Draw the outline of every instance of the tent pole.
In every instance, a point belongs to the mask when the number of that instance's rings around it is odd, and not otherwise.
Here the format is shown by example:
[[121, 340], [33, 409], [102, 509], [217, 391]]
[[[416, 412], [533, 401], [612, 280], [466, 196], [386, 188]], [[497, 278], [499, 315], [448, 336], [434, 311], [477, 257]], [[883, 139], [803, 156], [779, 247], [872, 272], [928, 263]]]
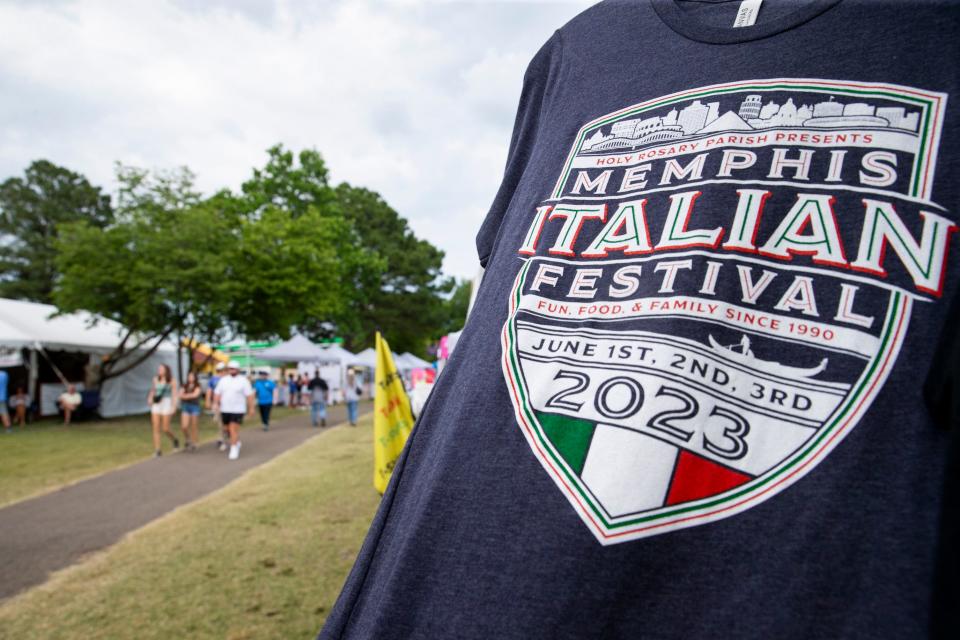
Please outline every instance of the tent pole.
[[183, 372], [182, 355], [183, 339], [182, 334], [178, 334], [177, 355], [177, 379], [180, 384], [183, 384]]
[[38, 341], [35, 346], [37, 350], [41, 353], [48, 362], [55, 373], [65, 387], [69, 386], [69, 382], [60, 370], [55, 364], [40, 344]]
[[30, 366], [29, 370], [28, 387], [30, 397], [37, 407], [40, 407], [39, 388], [39, 384], [38, 365], [39, 365], [37, 349], [29, 348], [29, 360]]

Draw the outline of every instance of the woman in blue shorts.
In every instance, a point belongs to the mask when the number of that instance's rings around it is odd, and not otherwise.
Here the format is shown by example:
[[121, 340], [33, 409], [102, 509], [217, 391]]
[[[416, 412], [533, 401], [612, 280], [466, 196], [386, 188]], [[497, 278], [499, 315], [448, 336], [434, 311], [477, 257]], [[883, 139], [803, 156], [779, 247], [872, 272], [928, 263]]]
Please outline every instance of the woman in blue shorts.
[[191, 371], [187, 375], [187, 380], [182, 389], [179, 396], [181, 408], [181, 428], [186, 442], [185, 446], [187, 451], [195, 451], [199, 440], [199, 417], [201, 413], [200, 398], [202, 390], [195, 373]]

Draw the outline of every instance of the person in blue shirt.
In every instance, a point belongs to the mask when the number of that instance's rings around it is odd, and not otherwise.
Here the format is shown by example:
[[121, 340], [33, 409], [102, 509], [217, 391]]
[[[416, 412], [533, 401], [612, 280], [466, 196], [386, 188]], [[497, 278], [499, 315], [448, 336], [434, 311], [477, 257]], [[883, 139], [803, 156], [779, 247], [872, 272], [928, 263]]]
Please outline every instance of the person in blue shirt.
[[8, 390], [9, 378], [8, 373], [4, 370], [0, 369], [0, 416], [6, 432], [10, 433], [11, 425], [7, 403], [8, 403]]
[[292, 407], [300, 406], [301, 402], [299, 390], [299, 386], [296, 379], [293, 374], [289, 374], [287, 383], [289, 392], [288, 405]]
[[269, 369], [260, 369], [258, 379], [254, 381], [253, 385], [255, 392], [260, 413], [263, 430], [267, 431], [269, 427], [270, 414], [274, 403], [274, 396], [276, 387], [276, 383], [269, 378]]

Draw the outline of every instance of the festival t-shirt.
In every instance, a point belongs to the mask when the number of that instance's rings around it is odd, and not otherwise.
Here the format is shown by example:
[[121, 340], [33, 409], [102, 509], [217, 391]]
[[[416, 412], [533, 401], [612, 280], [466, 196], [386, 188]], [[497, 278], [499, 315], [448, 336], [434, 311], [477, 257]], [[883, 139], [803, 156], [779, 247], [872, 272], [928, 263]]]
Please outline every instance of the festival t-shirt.
[[258, 379], [253, 382], [253, 387], [257, 395], [257, 403], [260, 405], [266, 405], [273, 404], [274, 392], [276, 385], [274, 381], [267, 379]]
[[239, 375], [228, 375], [221, 378], [215, 389], [215, 394], [220, 395], [220, 412], [228, 414], [243, 414], [247, 412], [247, 398], [254, 394], [251, 384], [247, 377]]
[[321, 638], [920, 638], [957, 629], [957, 317], [948, 322], [948, 308], [957, 301], [958, 109], [960, 11], [953, 2], [764, 2], [751, 25], [754, 4], [621, 0], [600, 3], [559, 30], [536, 55], [527, 72], [502, 186], [476, 240], [486, 273], [466, 327], [407, 444], [352, 572]]
[[0, 402], [6, 402], [8, 397], [8, 391], [9, 377], [8, 373], [4, 370], [0, 369]]

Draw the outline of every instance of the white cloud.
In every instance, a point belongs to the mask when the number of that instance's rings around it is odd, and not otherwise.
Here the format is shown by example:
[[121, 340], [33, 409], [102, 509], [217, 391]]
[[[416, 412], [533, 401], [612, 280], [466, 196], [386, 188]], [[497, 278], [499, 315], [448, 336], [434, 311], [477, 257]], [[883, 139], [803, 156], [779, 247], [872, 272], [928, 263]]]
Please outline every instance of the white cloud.
[[80, 1], [0, 4], [0, 176], [18, 175], [33, 158], [46, 158], [82, 172], [99, 184], [111, 186], [113, 161], [160, 168], [186, 164], [196, 172], [203, 190], [238, 186], [265, 158], [264, 150], [278, 141], [293, 149], [315, 147], [325, 156], [336, 181], [344, 180], [379, 191], [410, 222], [416, 232], [447, 251], [446, 271], [463, 276], [473, 275], [476, 265], [473, 237], [500, 181], [523, 72], [529, 59], [554, 30], [592, 2], [426, 2], [422, 0], [297, 2], [172, 0], [133, 2]]

